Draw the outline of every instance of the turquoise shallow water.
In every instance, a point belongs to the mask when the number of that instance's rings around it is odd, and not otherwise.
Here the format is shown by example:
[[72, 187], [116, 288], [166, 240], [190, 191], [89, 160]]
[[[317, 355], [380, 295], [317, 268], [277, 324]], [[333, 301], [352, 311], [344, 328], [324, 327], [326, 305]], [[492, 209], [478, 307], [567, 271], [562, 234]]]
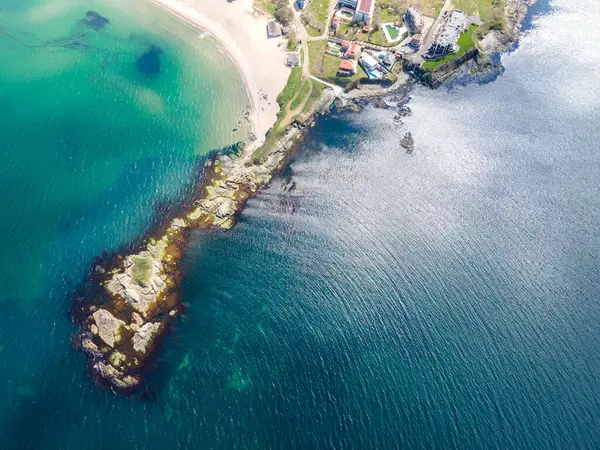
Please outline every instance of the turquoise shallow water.
[[[99, 249], [115, 246], [144, 231], [154, 215], [145, 206], [176, 198], [190, 180], [173, 154], [155, 160], [156, 173], [143, 179], [135, 168], [122, 172], [122, 185], [131, 186], [131, 201], [101, 208], [94, 202], [66, 215], [56, 238], [44, 241], [54, 256], [42, 266], [49, 277], [41, 295], [28, 302], [12, 296], [4, 302], [0, 323], [0, 365], [5, 381], [0, 387], [0, 444], [8, 449], [143, 448], [402, 448], [513, 449], [597, 448], [600, 436], [599, 280], [599, 165], [600, 78], [588, 68], [598, 65], [595, 3], [557, 0], [504, 62], [507, 71], [492, 84], [447, 90], [415, 90], [410, 105], [413, 113], [400, 128], [393, 121], [393, 112], [374, 109], [320, 120], [288, 173], [297, 184], [293, 192], [284, 194], [278, 182], [250, 202], [238, 226], [228, 233], [196, 232], [184, 260], [185, 281], [182, 292], [188, 310], [166, 342], [144, 399], [119, 397], [94, 387], [85, 372], [84, 359], [70, 349], [69, 295]], [[415, 153], [407, 156], [397, 143], [407, 129], [416, 137]], [[577, 30], [589, 36], [565, 56], [564, 44]], [[118, 203], [119, 195], [107, 195], [106, 205]], [[145, 191], [150, 182], [169, 190]], [[75, 228], [66, 218], [84, 216]], [[172, 173], [173, 185], [164, 182], [164, 173]]]
[[[154, 220], [154, 210], [159, 202], [176, 200], [189, 183], [202, 156], [210, 151], [236, 142], [244, 137], [243, 127], [234, 132], [246, 106], [243, 84], [232, 63], [210, 39], [199, 40], [197, 32], [143, 1], [129, 2], [126, 8], [115, 1], [10, 2], [0, 10], [0, 42], [4, 62], [0, 67], [0, 147], [3, 157], [0, 173], [4, 219], [0, 223], [0, 235], [5, 236], [0, 254], [0, 299], [15, 298], [24, 303], [32, 303], [50, 289], [48, 266], [79, 265], [80, 257], [129, 242]], [[84, 22], [88, 11], [97, 11], [110, 20], [100, 30]], [[71, 256], [71, 261], [56, 261]], [[65, 252], [65, 246], [71, 246], [71, 252]], [[70, 274], [75, 278], [82, 274], [78, 272]]]

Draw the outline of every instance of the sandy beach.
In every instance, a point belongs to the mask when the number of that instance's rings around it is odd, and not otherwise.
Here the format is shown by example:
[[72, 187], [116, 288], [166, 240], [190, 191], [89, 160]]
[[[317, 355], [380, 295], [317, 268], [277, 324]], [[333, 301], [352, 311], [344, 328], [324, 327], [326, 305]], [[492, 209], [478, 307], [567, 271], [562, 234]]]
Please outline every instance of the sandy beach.
[[275, 122], [280, 107], [275, 100], [286, 84], [290, 71], [284, 64], [285, 58], [285, 41], [281, 38], [267, 39], [266, 28], [268, 18], [255, 12], [253, 6], [253, 0], [239, 0], [229, 3], [225, 0], [150, 0], [154, 3], [203, 30], [209, 31], [213, 37], [221, 43], [240, 71], [245, 83], [251, 103], [251, 111], [249, 119], [256, 138], [247, 148], [252, 149], [256, 148], [264, 142], [265, 135]]

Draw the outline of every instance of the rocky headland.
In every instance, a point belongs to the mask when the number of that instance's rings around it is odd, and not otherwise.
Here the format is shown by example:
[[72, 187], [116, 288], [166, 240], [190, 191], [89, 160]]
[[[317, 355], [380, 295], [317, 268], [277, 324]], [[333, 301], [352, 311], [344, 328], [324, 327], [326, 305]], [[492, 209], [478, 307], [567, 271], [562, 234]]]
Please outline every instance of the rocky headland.
[[[182, 313], [177, 290], [181, 280], [179, 264], [191, 230], [217, 228], [226, 230], [233, 227], [237, 217], [250, 197], [269, 184], [275, 174], [285, 166], [288, 157], [300, 140], [303, 126], [311, 123], [315, 116], [333, 104], [335, 110], [358, 109], [367, 101], [364, 97], [394, 96], [393, 107], [397, 109], [394, 120], [398, 123], [410, 110], [406, 105], [409, 95], [410, 83], [404, 83], [394, 87], [393, 93], [388, 88], [375, 95], [370, 92], [352, 99], [348, 96], [336, 99], [329, 89], [303, 124], [293, 123], [276, 139], [268, 139], [261, 149], [243, 148], [238, 152], [218, 155], [207, 161], [204, 173], [204, 182], [194, 197], [192, 206], [168, 221], [136, 246], [133, 251], [108, 259], [92, 268], [91, 289], [75, 297], [73, 312], [81, 330], [74, 336], [75, 345], [88, 356], [90, 367], [97, 381], [123, 393], [133, 391], [142, 384], [145, 371], [151, 364], [161, 339], [169, 328], [170, 322]], [[507, 0], [506, 12], [508, 26], [505, 31], [491, 31], [480, 43], [480, 47], [454, 60], [452, 67], [441, 67], [436, 84], [430, 79], [419, 79], [424, 83], [434, 87], [449, 74], [470, 61], [475, 61], [478, 67], [486, 64], [485, 53], [506, 50], [517, 38], [528, 7], [522, 0]], [[408, 154], [414, 151], [414, 140], [409, 132], [400, 140], [400, 145]], [[390, 108], [390, 102], [380, 100], [375, 106]], [[414, 67], [405, 66], [405, 70], [416, 72]]]
[[98, 264], [93, 270], [92, 281], [93, 291], [74, 299], [74, 314], [82, 329], [75, 337], [75, 345], [89, 357], [91, 368], [97, 380], [119, 390], [132, 390], [141, 384], [143, 374], [170, 322], [182, 312], [176, 293], [180, 279], [179, 262], [191, 230], [211, 228], [230, 229], [249, 197], [268, 184], [276, 172], [282, 168], [290, 151], [301, 137], [301, 129], [292, 125], [278, 142], [258, 160], [251, 149], [234, 154], [222, 154], [208, 160], [205, 172], [205, 181], [189, 210], [170, 221], [153, 235], [140, 243], [132, 253], [112, 258], [108, 264]]

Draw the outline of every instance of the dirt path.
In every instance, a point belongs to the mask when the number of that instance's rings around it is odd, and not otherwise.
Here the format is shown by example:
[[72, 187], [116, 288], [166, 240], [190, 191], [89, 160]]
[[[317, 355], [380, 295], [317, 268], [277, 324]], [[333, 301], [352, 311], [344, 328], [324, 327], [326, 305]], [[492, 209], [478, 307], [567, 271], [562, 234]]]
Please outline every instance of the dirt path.
[[[286, 108], [286, 115], [282, 120], [280, 124], [280, 128], [284, 128], [289, 125], [295, 116], [301, 113], [312, 93], [313, 87], [313, 82], [309, 79], [307, 79], [299, 86], [298, 91], [290, 101]], [[291, 111], [291, 106], [302, 92], [305, 83], [309, 83], [309, 90], [305, 98], [298, 107]]]

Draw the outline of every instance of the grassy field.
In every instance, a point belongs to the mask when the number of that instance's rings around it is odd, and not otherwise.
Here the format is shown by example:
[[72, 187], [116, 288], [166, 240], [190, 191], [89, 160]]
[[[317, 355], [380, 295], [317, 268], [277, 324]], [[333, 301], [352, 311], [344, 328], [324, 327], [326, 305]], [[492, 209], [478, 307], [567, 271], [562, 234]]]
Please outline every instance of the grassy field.
[[340, 58], [325, 53], [327, 46], [327, 42], [323, 40], [324, 41], [313, 41], [309, 43], [309, 52], [311, 65], [310, 70], [312, 74], [328, 82], [336, 84], [343, 87], [347, 87], [352, 83], [367, 76], [359, 66], [357, 73], [351, 77], [338, 77], [337, 74], [341, 60]]
[[132, 273], [133, 280], [140, 285], [145, 286], [148, 284], [150, 278], [152, 266], [152, 260], [151, 256], [147, 255], [148, 256], [136, 256], [132, 257], [133, 266]]
[[460, 48], [457, 53], [451, 54], [440, 60], [434, 61], [427, 61], [423, 63], [421, 67], [428, 70], [434, 70], [443, 64], [447, 62], [457, 58], [475, 46], [473, 35], [475, 31], [478, 27], [475, 25], [471, 25], [469, 29], [459, 37], [458, 44]]
[[482, 35], [491, 29], [502, 29], [505, 25], [504, 9], [506, 5], [505, 0], [453, 0], [453, 4], [455, 8], [460, 9], [470, 14], [474, 14], [478, 13], [484, 23], [484, 25], [480, 31]]
[[277, 8], [275, 3], [271, 0], [254, 0], [254, 6], [258, 9], [267, 13], [270, 17], [274, 18], [275, 16], [275, 12]]
[[393, 40], [397, 39], [399, 35], [399, 31], [394, 27], [389, 25], [386, 25], [386, 27], [391, 39]]
[[311, 80], [305, 80], [303, 83], [297, 96], [292, 102], [290, 106], [290, 110], [292, 111], [299, 107], [302, 104], [309, 93], [311, 85]]
[[320, 98], [325, 86], [317, 81], [311, 80], [313, 88], [309, 98], [302, 111], [302, 114], [307, 114], [311, 112], [315, 104]]
[[417, 9], [427, 16], [432, 18], [436, 18], [439, 14], [441, 10], [444, 0], [397, 0], [395, 3], [396, 7], [403, 11], [407, 8], [411, 6]]
[[308, 34], [312, 36], [319, 36], [325, 32], [327, 25], [327, 12], [331, 0], [311, 0], [306, 10], [302, 15], [303, 21], [306, 27]]
[[299, 88], [301, 84], [302, 78], [302, 67], [294, 67], [292, 69], [286, 85], [283, 90], [278, 97], [277, 100], [282, 110], [286, 107], [288, 103], [292, 100]]

